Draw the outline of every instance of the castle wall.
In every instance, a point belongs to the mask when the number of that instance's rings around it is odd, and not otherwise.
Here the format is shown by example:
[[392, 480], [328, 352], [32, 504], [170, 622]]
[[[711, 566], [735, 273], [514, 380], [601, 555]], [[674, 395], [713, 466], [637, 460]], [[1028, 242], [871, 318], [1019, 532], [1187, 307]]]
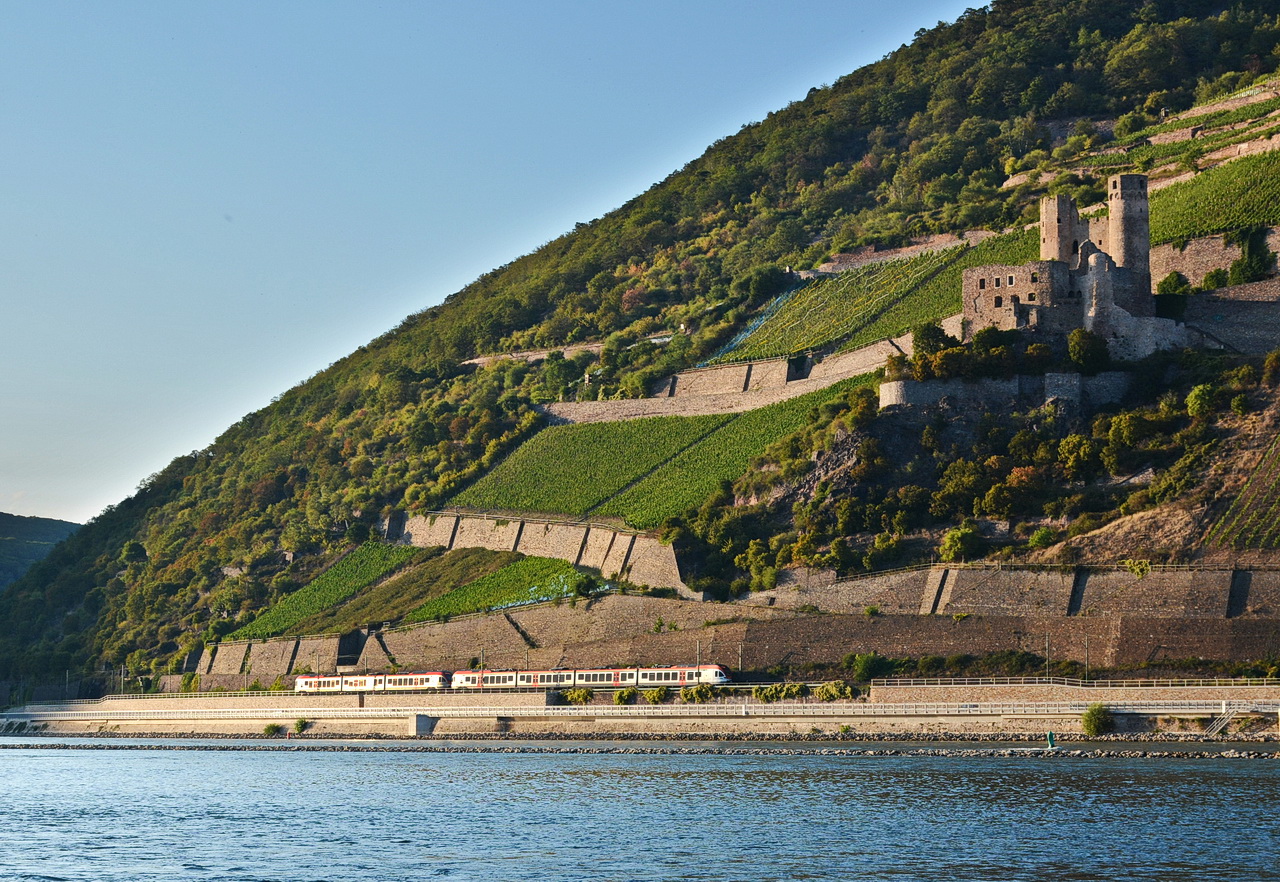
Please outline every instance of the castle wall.
[[979, 329], [991, 326], [1003, 330], [1043, 326], [1053, 331], [1059, 322], [1056, 310], [1047, 313], [1046, 308], [1063, 305], [1055, 299], [1055, 290], [1064, 290], [1065, 266], [1054, 262], [1040, 261], [1019, 266], [994, 265], [965, 269], [962, 275], [962, 297], [965, 317], [970, 323], [970, 334]]
[[956, 407], [999, 407], [1013, 401], [1025, 404], [1039, 405], [1051, 399], [1065, 400], [1075, 405], [1093, 408], [1121, 401], [1129, 389], [1130, 375], [1123, 372], [1105, 372], [1092, 377], [1069, 373], [1050, 373], [1042, 377], [1024, 375], [1008, 379], [993, 378], [971, 381], [957, 379], [921, 381], [903, 380], [883, 382], [880, 387], [879, 407], [906, 406], [926, 407], [938, 405], [945, 397], [951, 399]]
[[1188, 298], [1184, 320], [1188, 328], [1204, 332], [1213, 344], [1227, 347], [1245, 354], [1261, 355], [1280, 347], [1280, 278], [1261, 282], [1221, 289], [1210, 294], [1196, 295]]

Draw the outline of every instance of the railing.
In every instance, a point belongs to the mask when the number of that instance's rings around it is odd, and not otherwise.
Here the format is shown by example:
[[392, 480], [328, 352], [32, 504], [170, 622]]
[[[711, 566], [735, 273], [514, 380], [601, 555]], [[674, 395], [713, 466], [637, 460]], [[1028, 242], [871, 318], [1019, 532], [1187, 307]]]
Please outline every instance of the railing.
[[[993, 703], [801, 704], [797, 703], [646, 706], [525, 706], [338, 708], [318, 707], [108, 711], [103, 712], [22, 710], [2, 715], [11, 720], [42, 721], [78, 721], [284, 719], [394, 719], [421, 716], [436, 718], [569, 718], [592, 719], [706, 718], [752, 717], [772, 718], [917, 717], [1076, 717], [1091, 705], [1087, 701], [1068, 702], [1003, 702]], [[1265, 702], [1179, 701], [1149, 702], [1107, 702], [1106, 707], [1115, 714], [1175, 715], [1202, 714], [1214, 716], [1228, 712], [1280, 713], [1280, 700]]]
[[893, 678], [873, 679], [870, 685], [874, 687], [1025, 686], [1059, 686], [1093, 688], [1172, 688], [1195, 687], [1235, 688], [1240, 687], [1280, 687], [1280, 678], [1166, 679], [1088, 680], [1054, 677], [985, 677], [981, 678]]

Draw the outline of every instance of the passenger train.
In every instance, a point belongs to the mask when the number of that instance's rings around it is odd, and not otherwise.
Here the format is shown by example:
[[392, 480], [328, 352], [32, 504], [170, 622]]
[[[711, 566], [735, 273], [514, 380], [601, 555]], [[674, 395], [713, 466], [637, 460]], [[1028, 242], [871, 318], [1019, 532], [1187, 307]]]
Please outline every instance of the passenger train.
[[374, 692], [443, 689], [520, 688], [551, 689], [578, 687], [611, 688], [668, 686], [677, 688], [696, 684], [722, 685], [731, 682], [726, 669], [721, 664], [684, 666], [562, 670], [469, 670], [450, 673], [443, 672], [349, 675], [303, 675], [296, 678], [295, 692]]

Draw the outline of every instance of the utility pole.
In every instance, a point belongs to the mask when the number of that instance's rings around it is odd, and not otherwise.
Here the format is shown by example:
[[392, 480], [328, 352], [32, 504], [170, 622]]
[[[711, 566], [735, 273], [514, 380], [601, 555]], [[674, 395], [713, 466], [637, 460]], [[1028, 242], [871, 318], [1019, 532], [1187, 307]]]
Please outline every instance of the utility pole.
[[1089, 636], [1086, 632], [1085, 639], [1085, 679], [1089, 680]]
[[1050, 646], [1049, 641], [1049, 634], [1046, 632], [1045, 641], [1045, 678], [1048, 679], [1049, 677], [1050, 666], [1049, 659]]

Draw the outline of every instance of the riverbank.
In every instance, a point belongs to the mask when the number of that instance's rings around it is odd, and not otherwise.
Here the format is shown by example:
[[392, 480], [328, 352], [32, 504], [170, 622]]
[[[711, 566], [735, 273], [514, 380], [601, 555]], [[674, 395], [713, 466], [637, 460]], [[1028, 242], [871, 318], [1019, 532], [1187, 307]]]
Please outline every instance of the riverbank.
[[142, 751], [186, 751], [299, 753], [499, 754], [574, 756], [667, 756], [892, 757], [1096, 759], [1189, 759], [1280, 760], [1280, 752], [1232, 749], [1211, 751], [1155, 751], [1131, 749], [1115, 750], [1097, 748], [1085, 750], [1013, 747], [973, 748], [920, 747], [894, 748], [785, 747], [625, 746], [592, 745], [588, 746], [555, 745], [443, 744], [396, 743], [392, 744], [315, 744], [293, 743], [276, 744], [244, 743], [173, 744], [174, 743], [106, 743], [70, 744], [58, 742], [20, 744], [0, 742], [0, 749]]

